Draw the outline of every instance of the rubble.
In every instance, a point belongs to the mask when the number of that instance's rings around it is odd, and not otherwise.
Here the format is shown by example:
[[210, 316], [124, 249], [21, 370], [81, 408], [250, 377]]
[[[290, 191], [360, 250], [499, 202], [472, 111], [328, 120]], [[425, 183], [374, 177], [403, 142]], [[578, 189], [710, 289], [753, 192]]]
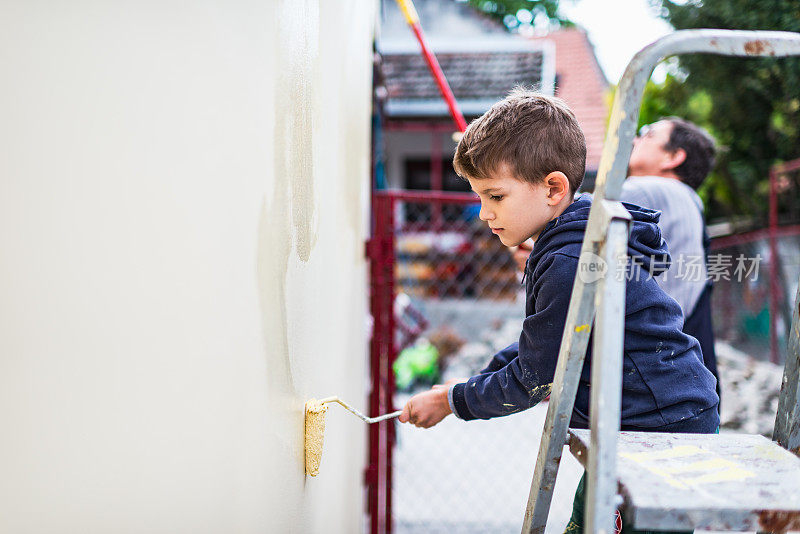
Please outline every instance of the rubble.
[[717, 342], [715, 346], [720, 377], [722, 402], [721, 429], [750, 434], [760, 434], [771, 439], [778, 405], [778, 400], [783, 372], [783, 368], [770, 362], [758, 360], [738, 350], [726, 343]]
[[[717, 342], [716, 347], [722, 394], [721, 430], [752, 434], [760, 434], [770, 438], [773, 430], [783, 369], [777, 365], [754, 358], [723, 342]], [[492, 355], [519, 338], [519, 320], [506, 320], [482, 332], [479, 337], [480, 341], [466, 343], [448, 359], [447, 365], [442, 372], [442, 381], [471, 376], [477, 373], [487, 365]]]

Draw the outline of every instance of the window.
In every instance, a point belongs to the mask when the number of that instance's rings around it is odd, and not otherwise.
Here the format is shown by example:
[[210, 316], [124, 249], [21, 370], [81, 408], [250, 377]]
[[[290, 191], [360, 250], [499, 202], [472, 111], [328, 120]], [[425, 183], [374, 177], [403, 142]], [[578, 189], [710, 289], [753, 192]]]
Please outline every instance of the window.
[[[432, 190], [431, 177], [431, 159], [407, 159], [404, 166], [405, 176], [405, 188], [411, 190], [421, 190], [428, 191]], [[442, 171], [441, 182], [441, 188], [433, 189], [449, 192], [472, 192], [469, 183], [457, 175], [452, 165], [452, 159], [443, 157], [441, 167]], [[468, 206], [446, 205], [441, 208], [444, 221], [451, 222], [468, 218], [475, 210]], [[406, 213], [406, 222], [430, 222], [433, 207], [429, 204], [415, 206], [415, 210]]]

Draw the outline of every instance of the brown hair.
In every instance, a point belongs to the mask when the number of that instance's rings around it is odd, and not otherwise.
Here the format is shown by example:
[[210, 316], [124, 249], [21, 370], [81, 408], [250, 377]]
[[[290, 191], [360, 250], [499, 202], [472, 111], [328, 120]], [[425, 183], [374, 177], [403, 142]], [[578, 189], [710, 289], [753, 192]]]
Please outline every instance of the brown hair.
[[537, 183], [550, 173], [556, 171], [563, 172], [567, 177], [573, 192], [579, 188], [583, 180], [585, 171], [586, 147], [585, 137], [573, 113], [561, 99], [521, 88], [515, 88], [502, 100], [493, 105], [489, 110], [470, 124], [457, 146], [453, 162], [455, 170], [461, 178], [485, 179], [502, 164], [507, 164], [516, 177], [526, 182]]
[[707, 131], [691, 122], [677, 117], [671, 116], [661, 120], [672, 124], [669, 141], [663, 149], [672, 152], [682, 148], [686, 154], [685, 160], [673, 170], [682, 181], [694, 189], [699, 188], [715, 164], [715, 154], [716, 150], [713, 137]]

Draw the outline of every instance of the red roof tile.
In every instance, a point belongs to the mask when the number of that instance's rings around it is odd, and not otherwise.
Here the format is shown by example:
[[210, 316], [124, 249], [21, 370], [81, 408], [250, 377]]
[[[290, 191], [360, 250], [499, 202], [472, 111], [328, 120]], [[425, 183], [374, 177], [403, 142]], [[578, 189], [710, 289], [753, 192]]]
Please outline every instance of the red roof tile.
[[[505, 50], [507, 51], [479, 52], [473, 51], [437, 53], [436, 57], [455, 96], [465, 115], [483, 114], [494, 102], [503, 98], [514, 85], [521, 83], [531, 85], [541, 82], [543, 54], [539, 51], [529, 50], [525, 51]], [[394, 117], [425, 115], [447, 116], [447, 107], [423, 57], [417, 50], [412, 53], [383, 53], [381, 66], [388, 98], [387, 115]]]

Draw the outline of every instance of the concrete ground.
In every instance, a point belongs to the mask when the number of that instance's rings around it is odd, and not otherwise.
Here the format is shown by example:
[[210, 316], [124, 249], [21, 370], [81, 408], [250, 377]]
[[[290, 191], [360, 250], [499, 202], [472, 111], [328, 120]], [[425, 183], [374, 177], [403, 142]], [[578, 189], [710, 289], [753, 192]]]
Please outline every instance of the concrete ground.
[[[410, 425], [397, 423], [397, 443], [394, 456], [393, 510], [394, 532], [401, 534], [516, 534], [520, 532], [547, 409], [546, 402], [520, 413], [487, 421], [461, 421], [450, 415], [433, 429], [419, 429]], [[570, 516], [574, 492], [583, 469], [565, 446], [545, 534], [559, 534], [563, 532]], [[394, 405], [403, 406], [410, 395], [398, 394]], [[702, 531], [708, 534], [722, 534], [714, 531]]]
[[[499, 534], [520, 532], [548, 405], [543, 403], [527, 411], [494, 420], [465, 422], [449, 416], [434, 428], [425, 430], [406, 424], [398, 424], [398, 440], [394, 455], [393, 509], [395, 532], [402, 534], [474, 533]], [[546, 533], [562, 533], [570, 515], [575, 488], [583, 470], [565, 447]], [[403, 406], [408, 395], [397, 397], [396, 406]]]
[[[402, 534], [475, 534], [520, 533], [548, 404], [543, 403], [527, 411], [494, 420], [465, 422], [450, 416], [434, 428], [425, 430], [397, 423], [397, 443], [394, 456], [393, 517], [395, 532]], [[754, 359], [725, 343], [717, 342], [717, 349], [723, 393], [722, 431], [770, 434], [774, 422], [782, 371], [780, 367]], [[450, 361], [441, 380], [471, 375], [484, 366], [492, 354], [518, 337], [520, 305], [511, 303], [490, 304], [479, 309], [477, 314], [471, 303], [464, 301], [421, 302], [432, 325], [460, 325], [459, 335], [468, 341]], [[565, 447], [546, 534], [562, 533], [569, 519], [575, 489], [583, 470]], [[397, 394], [394, 405], [403, 407], [410, 394]]]

